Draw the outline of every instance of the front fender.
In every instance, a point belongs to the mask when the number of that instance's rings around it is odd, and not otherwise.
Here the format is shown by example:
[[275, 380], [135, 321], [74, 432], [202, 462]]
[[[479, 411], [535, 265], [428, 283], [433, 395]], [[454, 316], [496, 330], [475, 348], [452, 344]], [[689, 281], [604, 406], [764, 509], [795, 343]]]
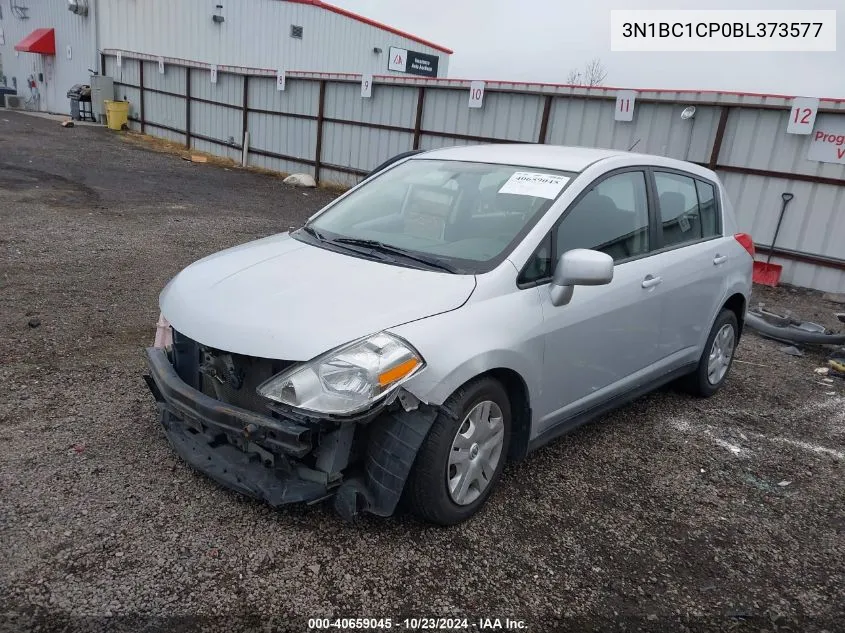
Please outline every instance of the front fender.
[[538, 288], [520, 290], [513, 285], [513, 290], [502, 295], [474, 296], [461, 308], [393, 328], [390, 331], [406, 339], [420, 352], [426, 363], [426, 368], [402, 386], [421, 401], [440, 406], [462, 385], [477, 376], [495, 369], [508, 369], [518, 374], [527, 386], [529, 403], [539, 400], [544, 346], [543, 320]]

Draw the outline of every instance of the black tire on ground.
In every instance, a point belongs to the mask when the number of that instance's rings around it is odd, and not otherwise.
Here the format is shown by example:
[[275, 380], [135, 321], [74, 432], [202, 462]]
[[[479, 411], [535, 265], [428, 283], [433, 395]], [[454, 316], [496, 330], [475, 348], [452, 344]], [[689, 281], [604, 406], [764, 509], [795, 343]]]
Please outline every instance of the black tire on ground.
[[[687, 392], [700, 397], [709, 397], [718, 392], [729, 375], [735, 353], [736, 345], [739, 339], [738, 321], [734, 312], [724, 308], [717, 317], [709, 334], [696, 370], [681, 380], [680, 385]], [[733, 328], [734, 344], [727, 370], [720, 380], [713, 385], [708, 378], [708, 366], [710, 354], [714, 340], [719, 332], [725, 325], [729, 325]]]
[[[511, 407], [507, 393], [499, 382], [491, 378], [479, 378], [458, 389], [444, 404], [444, 408], [456, 413], [454, 418], [441, 413], [435, 420], [430, 431], [418, 452], [404, 491], [406, 505], [416, 516], [425, 521], [442, 525], [452, 525], [468, 519], [480, 509], [492, 492], [501, 476], [508, 452], [511, 428]], [[478, 404], [487, 400], [495, 402], [501, 408], [504, 427], [503, 444], [499, 460], [489, 484], [473, 502], [466, 505], [459, 505], [452, 500], [447, 485], [447, 466], [453, 441], [466, 416]]]

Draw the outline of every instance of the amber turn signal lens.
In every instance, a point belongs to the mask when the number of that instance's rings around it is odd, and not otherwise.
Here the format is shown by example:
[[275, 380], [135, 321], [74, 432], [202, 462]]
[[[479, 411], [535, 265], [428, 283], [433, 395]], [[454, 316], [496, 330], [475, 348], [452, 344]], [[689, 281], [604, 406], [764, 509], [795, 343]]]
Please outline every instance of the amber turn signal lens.
[[397, 381], [406, 376], [419, 366], [420, 362], [417, 358], [411, 358], [392, 368], [382, 373], [378, 377], [379, 385], [383, 387]]

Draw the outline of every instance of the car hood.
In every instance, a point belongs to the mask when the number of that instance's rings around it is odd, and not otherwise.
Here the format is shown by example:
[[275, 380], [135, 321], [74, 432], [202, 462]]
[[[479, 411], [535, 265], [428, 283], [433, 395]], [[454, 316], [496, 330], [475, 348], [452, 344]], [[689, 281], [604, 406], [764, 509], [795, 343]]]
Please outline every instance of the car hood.
[[469, 298], [475, 286], [475, 276], [406, 268], [335, 252], [298, 241], [283, 233], [219, 252], [190, 265], [170, 281], [160, 295], [161, 312], [176, 330], [206, 346], [235, 353], [266, 358], [303, 361], [352, 340], [398, 325], [458, 308]]

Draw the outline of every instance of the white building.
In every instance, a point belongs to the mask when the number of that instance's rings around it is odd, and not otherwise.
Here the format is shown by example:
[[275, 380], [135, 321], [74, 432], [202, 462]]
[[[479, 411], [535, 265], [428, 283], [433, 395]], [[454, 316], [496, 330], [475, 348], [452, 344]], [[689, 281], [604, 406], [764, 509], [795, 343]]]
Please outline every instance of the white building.
[[10, 0], [0, 3], [0, 54], [6, 86], [16, 88], [18, 93], [26, 102], [27, 108], [41, 111], [69, 112], [69, 103], [66, 93], [75, 84], [88, 84], [89, 69], [97, 69], [99, 62], [96, 41], [95, 15], [96, 3], [78, 5], [77, 14], [68, 10], [68, 0]]
[[294, 71], [365, 73], [387, 75], [447, 76], [451, 50], [318, 0], [12, 0], [0, 3], [0, 57], [8, 86], [15, 86], [33, 109], [57, 112], [68, 112], [67, 90], [74, 84], [88, 83], [89, 68], [99, 70], [99, 50], [120, 50], [210, 64]]

